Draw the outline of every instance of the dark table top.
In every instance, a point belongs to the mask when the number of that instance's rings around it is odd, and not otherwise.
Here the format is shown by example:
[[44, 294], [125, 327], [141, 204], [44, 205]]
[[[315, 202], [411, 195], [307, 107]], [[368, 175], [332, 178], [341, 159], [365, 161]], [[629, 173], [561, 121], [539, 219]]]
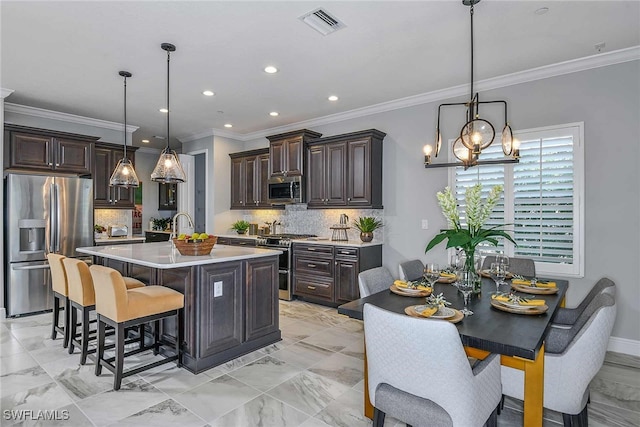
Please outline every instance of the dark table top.
[[[537, 299], [544, 299], [549, 308], [546, 313], [538, 315], [529, 315], [509, 313], [493, 308], [490, 303], [491, 294], [497, 289], [492, 279], [483, 278], [481, 294], [472, 296], [468, 306], [475, 314], [466, 317], [456, 325], [459, 331], [463, 345], [505, 355], [522, 357], [534, 361], [543, 342], [551, 322], [568, 288], [568, 281], [564, 280], [550, 279], [556, 282], [559, 289], [556, 295], [536, 295], [516, 293], [521, 296]], [[370, 303], [393, 312], [404, 314], [405, 306], [424, 304], [425, 297], [415, 298], [396, 295], [388, 290], [338, 306], [338, 313], [363, 321], [363, 304]], [[453, 285], [437, 283], [435, 287], [435, 294], [443, 293], [448, 302], [452, 302], [451, 308], [463, 309], [463, 295]]]

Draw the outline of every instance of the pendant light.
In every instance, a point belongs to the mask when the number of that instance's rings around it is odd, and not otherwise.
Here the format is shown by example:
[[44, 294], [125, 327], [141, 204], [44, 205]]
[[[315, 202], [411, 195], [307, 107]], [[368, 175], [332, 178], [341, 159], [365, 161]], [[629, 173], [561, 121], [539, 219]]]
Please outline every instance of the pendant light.
[[[515, 150], [512, 131], [507, 119], [507, 104], [505, 100], [487, 101], [480, 101], [478, 92], [474, 93], [474, 36], [473, 27], [474, 5], [480, 2], [480, 0], [462, 0], [462, 3], [470, 8], [471, 64], [470, 100], [462, 103], [444, 103], [439, 105], [437, 121], [435, 149], [430, 146], [424, 146], [425, 156], [424, 164], [426, 168], [449, 167], [462, 166], [466, 169], [473, 166], [485, 164], [494, 164], [517, 163], [519, 155]], [[431, 152], [435, 151], [435, 157], [438, 157], [442, 143], [440, 124], [441, 109], [453, 106], [466, 106], [466, 121], [453, 145], [453, 154], [460, 162], [444, 163], [431, 163]], [[502, 147], [505, 158], [493, 160], [479, 160], [482, 151], [491, 145], [495, 138], [495, 127], [488, 121], [481, 118], [479, 108], [481, 104], [501, 104], [504, 108], [504, 127], [502, 131]]]
[[151, 175], [151, 180], [163, 183], [182, 183], [186, 181], [185, 173], [181, 164], [175, 151], [170, 149], [170, 120], [169, 92], [170, 74], [170, 53], [176, 50], [175, 45], [168, 43], [162, 43], [161, 48], [167, 52], [167, 125], [166, 146], [161, 153], [160, 157]]
[[118, 74], [124, 78], [124, 153], [123, 157], [116, 166], [109, 180], [109, 185], [129, 188], [130, 187], [139, 187], [139, 180], [132, 163], [127, 157], [127, 78], [133, 77], [131, 73], [126, 71], [120, 71]]

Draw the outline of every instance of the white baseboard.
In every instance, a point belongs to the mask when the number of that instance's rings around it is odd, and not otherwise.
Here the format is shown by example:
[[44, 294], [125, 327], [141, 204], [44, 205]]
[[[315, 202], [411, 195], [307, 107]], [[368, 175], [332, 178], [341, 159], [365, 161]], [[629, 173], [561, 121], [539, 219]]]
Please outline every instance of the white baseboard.
[[5, 319], [6, 317], [6, 308], [4, 307], [0, 307], [0, 321]]
[[640, 357], [640, 341], [627, 339], [623, 338], [614, 337], [610, 337], [608, 344], [608, 351], [616, 352], [638, 357]]

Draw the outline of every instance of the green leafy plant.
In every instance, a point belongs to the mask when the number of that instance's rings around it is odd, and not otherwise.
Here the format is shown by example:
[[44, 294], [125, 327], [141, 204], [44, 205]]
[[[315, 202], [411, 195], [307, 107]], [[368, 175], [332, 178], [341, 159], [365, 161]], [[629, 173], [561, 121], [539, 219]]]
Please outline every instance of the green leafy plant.
[[360, 217], [354, 221], [353, 226], [363, 233], [367, 233], [372, 232], [380, 228], [384, 225], [382, 221], [374, 217]]
[[102, 233], [108, 230], [104, 227], [104, 226], [96, 224], [94, 226], [94, 232], [98, 233]]
[[497, 185], [492, 188], [484, 204], [481, 199], [482, 184], [477, 184], [466, 189], [465, 198], [467, 219], [466, 217], [466, 225], [462, 225], [455, 198], [450, 188], [446, 187], [444, 192], [437, 192], [438, 202], [450, 228], [441, 231], [427, 245], [425, 253], [447, 238], [447, 248], [456, 247], [462, 248], [467, 256], [467, 262], [473, 262], [473, 256], [476, 246], [485, 241], [497, 247], [498, 242], [497, 238], [502, 237], [516, 244], [512, 237], [505, 231], [501, 229], [503, 225], [486, 228], [482, 227], [488, 219], [500, 198], [503, 189], [501, 185]]
[[171, 218], [153, 218], [152, 221], [155, 229], [158, 230], [166, 230], [170, 224], [171, 222]]
[[247, 221], [243, 220], [239, 220], [232, 224], [231, 229], [235, 230], [239, 232], [244, 232], [248, 230], [250, 225], [251, 224]]

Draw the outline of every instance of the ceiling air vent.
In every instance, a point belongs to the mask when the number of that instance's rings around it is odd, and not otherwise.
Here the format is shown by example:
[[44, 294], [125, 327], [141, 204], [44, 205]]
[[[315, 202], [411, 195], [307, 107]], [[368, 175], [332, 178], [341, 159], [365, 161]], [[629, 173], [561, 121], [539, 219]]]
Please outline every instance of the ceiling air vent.
[[321, 8], [320, 8], [305, 14], [298, 18], [309, 26], [323, 35], [327, 35], [345, 27], [345, 24], [340, 21], [325, 10]]

